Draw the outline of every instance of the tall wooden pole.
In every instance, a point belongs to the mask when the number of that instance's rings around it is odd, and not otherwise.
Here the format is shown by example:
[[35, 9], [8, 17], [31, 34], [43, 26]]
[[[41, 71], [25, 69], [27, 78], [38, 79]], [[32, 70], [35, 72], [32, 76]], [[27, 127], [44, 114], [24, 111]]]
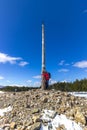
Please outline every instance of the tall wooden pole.
[[44, 24], [42, 24], [42, 80], [41, 87], [44, 91], [46, 88], [46, 80], [44, 76], [43, 75], [44, 72], [46, 72], [45, 59], [45, 41], [44, 28]]
[[42, 72], [45, 72], [46, 71], [45, 62], [45, 42], [44, 29], [44, 24], [42, 24]]

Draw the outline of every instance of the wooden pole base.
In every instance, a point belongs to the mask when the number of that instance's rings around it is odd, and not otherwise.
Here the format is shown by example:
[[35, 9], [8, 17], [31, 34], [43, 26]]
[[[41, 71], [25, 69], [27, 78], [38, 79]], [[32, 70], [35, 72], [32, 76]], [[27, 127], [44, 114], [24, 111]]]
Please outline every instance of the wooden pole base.
[[41, 87], [44, 91], [45, 90], [48, 88], [48, 80], [47, 82], [44, 76], [42, 76], [42, 80]]

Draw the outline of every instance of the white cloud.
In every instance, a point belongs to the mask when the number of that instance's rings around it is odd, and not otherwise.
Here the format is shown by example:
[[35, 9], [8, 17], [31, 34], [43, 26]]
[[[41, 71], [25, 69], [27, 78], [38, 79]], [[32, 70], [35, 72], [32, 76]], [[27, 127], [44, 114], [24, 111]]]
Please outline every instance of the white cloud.
[[8, 79], [6, 82], [11, 83]]
[[71, 64], [67, 63], [65, 63], [65, 60], [61, 60], [59, 64], [57, 64], [62, 66], [63, 65], [67, 66]]
[[19, 66], [24, 66], [28, 64], [29, 64], [29, 63], [25, 61], [21, 61], [19, 64]]
[[50, 79], [49, 83], [52, 84], [58, 83], [57, 82], [56, 80]]
[[61, 60], [59, 64], [59, 65], [63, 65], [65, 61], [66, 60]]
[[74, 67], [83, 68], [87, 68], [87, 61], [80, 61], [78, 62], [77, 62], [73, 65]]
[[38, 76], [33, 76], [33, 78], [38, 79], [42, 78], [41, 77], [41, 75], [36, 75]]
[[19, 57], [12, 57], [7, 54], [3, 53], [0, 53], [0, 63], [4, 63], [8, 62], [12, 64], [15, 64], [17, 60], [21, 60], [23, 58]]
[[60, 69], [57, 71], [62, 72], [68, 72], [70, 70], [66, 69]]
[[0, 80], [3, 80], [5, 78], [2, 76], [0, 76]]
[[66, 80], [62, 80], [64, 81], [59, 81], [63, 83], [65, 82], [66, 83], [69, 81]]
[[33, 86], [36, 87], [40, 87], [41, 86], [41, 82], [37, 81], [36, 83], [35, 81]]
[[27, 80], [27, 83], [31, 83], [33, 81], [31, 80]]
[[17, 61], [20, 61], [19, 65], [21, 66], [25, 66], [25, 65], [29, 64], [29, 63], [25, 61], [21, 61], [19, 60], [24, 60], [20, 57], [14, 57], [7, 55], [9, 54], [1, 53], [0, 51], [0, 63], [5, 63], [9, 62], [11, 64], [16, 64]]

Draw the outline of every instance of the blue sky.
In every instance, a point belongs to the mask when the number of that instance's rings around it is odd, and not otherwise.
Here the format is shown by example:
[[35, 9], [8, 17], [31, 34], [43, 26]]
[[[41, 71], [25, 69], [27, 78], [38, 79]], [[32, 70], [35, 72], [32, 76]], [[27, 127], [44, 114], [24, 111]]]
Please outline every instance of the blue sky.
[[41, 25], [43, 20], [45, 24], [45, 33], [46, 55], [46, 67], [47, 71], [51, 73], [51, 78], [50, 83], [53, 83], [59, 81], [73, 81], [76, 79], [80, 79], [87, 78], [87, 0], [32, 0], [0, 0], [0, 84], [3, 85], [28, 85], [35, 86], [40, 85], [41, 63]]

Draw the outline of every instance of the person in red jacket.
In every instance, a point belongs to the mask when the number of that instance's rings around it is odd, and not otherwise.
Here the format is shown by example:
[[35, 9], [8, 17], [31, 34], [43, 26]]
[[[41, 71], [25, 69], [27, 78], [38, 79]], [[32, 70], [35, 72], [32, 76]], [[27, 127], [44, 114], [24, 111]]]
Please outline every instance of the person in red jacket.
[[44, 81], [46, 89], [48, 88], [48, 83], [51, 76], [50, 77], [50, 73], [46, 72], [43, 72], [42, 74]]

